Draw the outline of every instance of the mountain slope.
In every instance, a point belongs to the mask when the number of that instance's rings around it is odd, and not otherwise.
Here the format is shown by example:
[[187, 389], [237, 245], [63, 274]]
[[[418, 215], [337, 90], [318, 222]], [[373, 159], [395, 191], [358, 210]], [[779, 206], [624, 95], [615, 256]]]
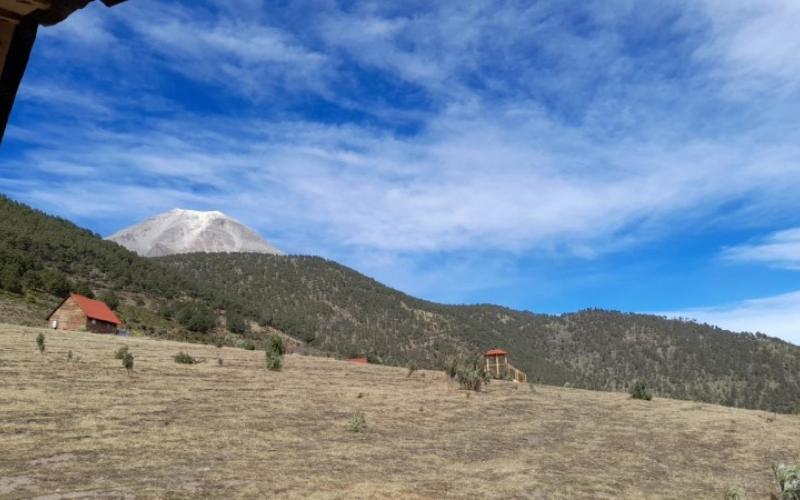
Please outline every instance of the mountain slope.
[[186, 275], [210, 285], [221, 295], [237, 298], [247, 314], [318, 347], [344, 356], [365, 355], [388, 364], [403, 364], [411, 360], [422, 366], [436, 368], [449, 353], [472, 352], [498, 346], [511, 350], [511, 363], [527, 372], [530, 380], [602, 390], [626, 390], [635, 380], [644, 380], [661, 395], [738, 406], [791, 412], [800, 410], [800, 348], [770, 337], [731, 333], [712, 326], [646, 315], [593, 310], [558, 316], [527, 313], [490, 305], [450, 306], [423, 301], [398, 292], [339, 264], [312, 257], [284, 257], [249, 254], [196, 254], [165, 257], [156, 260]]
[[108, 240], [113, 241], [142, 256], [151, 257], [198, 252], [248, 252], [272, 254], [283, 254], [252, 230], [235, 220], [218, 211], [207, 212], [179, 209], [175, 209], [168, 212], [157, 215], [138, 224], [120, 231], [108, 237]]
[[[237, 303], [196, 282], [189, 276], [164, 267], [150, 259], [143, 258], [110, 241], [105, 241], [97, 235], [66, 220], [51, 216], [0, 195], [0, 291], [4, 320], [34, 325], [43, 325], [48, 312], [71, 290], [88, 295], [115, 296], [120, 302], [119, 313], [128, 328], [150, 335], [179, 339], [233, 343], [242, 337], [231, 337], [223, 328], [215, 326], [219, 317], [240, 317]], [[256, 340], [256, 330], [251, 337]]]
[[310, 350], [347, 356], [364, 354], [381, 363], [404, 365], [412, 361], [423, 367], [438, 368], [447, 356], [474, 353], [497, 345], [511, 350], [511, 362], [527, 372], [531, 381], [606, 390], [625, 390], [634, 380], [643, 379], [661, 395], [786, 412], [800, 410], [800, 348], [765, 336], [729, 333], [711, 326], [642, 315], [593, 310], [558, 316], [532, 314], [489, 305], [449, 306], [423, 301], [393, 290], [346, 267], [318, 258], [247, 254], [189, 254], [150, 259], [143, 258], [63, 219], [58, 219], [0, 196], [0, 308], [6, 321], [43, 324], [43, 314], [69, 289], [98, 294], [115, 293], [120, 301], [119, 311], [127, 326], [148, 335], [201, 342], [262, 346], [268, 332], [279, 330], [308, 343]]

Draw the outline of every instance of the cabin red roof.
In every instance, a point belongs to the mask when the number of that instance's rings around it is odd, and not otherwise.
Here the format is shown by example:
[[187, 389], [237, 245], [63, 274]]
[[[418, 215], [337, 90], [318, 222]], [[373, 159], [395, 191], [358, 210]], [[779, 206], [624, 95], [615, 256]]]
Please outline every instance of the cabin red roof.
[[69, 294], [75, 301], [88, 318], [115, 324], [120, 325], [122, 323], [109, 307], [104, 302], [87, 298], [87, 297], [74, 293]]
[[488, 351], [485, 354], [486, 357], [504, 356], [508, 356], [508, 352], [501, 349], [499, 349], [495, 348]]

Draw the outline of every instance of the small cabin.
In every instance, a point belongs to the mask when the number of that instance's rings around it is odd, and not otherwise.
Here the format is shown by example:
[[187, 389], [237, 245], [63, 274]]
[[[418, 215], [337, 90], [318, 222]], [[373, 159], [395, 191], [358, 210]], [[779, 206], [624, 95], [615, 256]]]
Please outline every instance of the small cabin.
[[47, 318], [51, 329], [58, 330], [86, 331], [97, 333], [115, 334], [122, 323], [110, 308], [102, 301], [91, 299], [75, 293], [71, 293]]
[[509, 362], [509, 353], [503, 349], [495, 348], [488, 351], [484, 354], [485, 360], [485, 368], [487, 373], [494, 378], [499, 379], [511, 378], [515, 383], [527, 383], [527, 375], [523, 372], [512, 366]]

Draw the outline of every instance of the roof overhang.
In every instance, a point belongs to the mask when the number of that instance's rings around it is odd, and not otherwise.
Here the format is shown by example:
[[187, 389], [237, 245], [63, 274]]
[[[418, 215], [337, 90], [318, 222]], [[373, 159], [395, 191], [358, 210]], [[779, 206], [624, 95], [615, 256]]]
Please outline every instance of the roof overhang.
[[501, 349], [491, 349], [484, 354], [485, 357], [489, 357], [506, 356], [510, 353]]
[[[84, 8], [91, 0], [0, 0], [0, 144], [2, 141], [7, 122], [34, 43], [39, 25], [49, 26], [60, 23], [77, 10]], [[100, 0], [109, 8], [127, 0]]]

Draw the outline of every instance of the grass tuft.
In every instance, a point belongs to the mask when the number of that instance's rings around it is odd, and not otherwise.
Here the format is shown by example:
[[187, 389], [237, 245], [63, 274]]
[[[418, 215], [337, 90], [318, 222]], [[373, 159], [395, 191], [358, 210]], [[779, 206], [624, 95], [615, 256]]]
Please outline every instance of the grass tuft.
[[367, 425], [366, 418], [363, 412], [358, 412], [353, 414], [348, 422], [347, 427], [348, 432], [358, 433], [363, 432], [367, 429]]
[[781, 492], [780, 500], [800, 500], [800, 465], [794, 465], [778, 464], [773, 466], [773, 471]]
[[724, 500], [747, 500], [747, 497], [745, 493], [744, 489], [739, 486], [729, 486], [726, 490], [723, 496]]

